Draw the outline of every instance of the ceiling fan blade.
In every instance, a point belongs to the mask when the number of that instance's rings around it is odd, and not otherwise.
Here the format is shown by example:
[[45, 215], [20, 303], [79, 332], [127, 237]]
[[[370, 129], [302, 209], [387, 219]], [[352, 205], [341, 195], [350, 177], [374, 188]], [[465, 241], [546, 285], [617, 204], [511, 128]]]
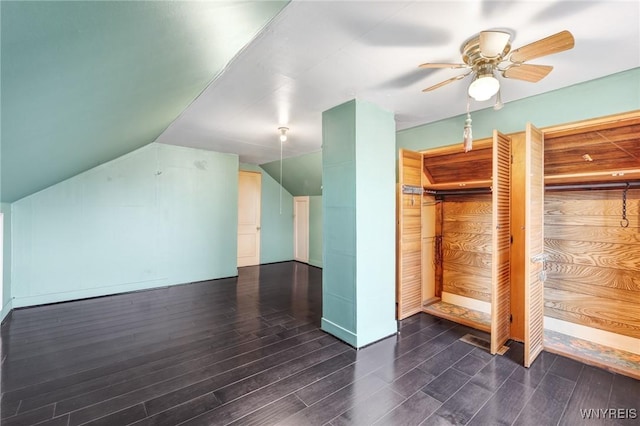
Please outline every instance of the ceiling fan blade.
[[503, 77], [521, 80], [531, 82], [537, 82], [548, 75], [554, 67], [551, 66], [543, 65], [522, 64], [518, 65], [513, 65], [503, 71]]
[[471, 71], [468, 72], [451, 78], [443, 81], [439, 83], [422, 90], [424, 92], [426, 92], [434, 90], [452, 82], [463, 79], [471, 73]]
[[513, 50], [509, 56], [509, 61], [520, 63], [536, 58], [561, 52], [573, 48], [575, 43], [574, 37], [570, 32], [565, 30], [517, 49]]
[[494, 58], [502, 54], [510, 39], [510, 34], [502, 31], [481, 31], [479, 37], [479, 43], [481, 55], [486, 58]]
[[418, 66], [421, 68], [448, 68], [453, 69], [468, 68], [470, 67], [466, 64], [462, 64], [442, 63], [424, 63]]

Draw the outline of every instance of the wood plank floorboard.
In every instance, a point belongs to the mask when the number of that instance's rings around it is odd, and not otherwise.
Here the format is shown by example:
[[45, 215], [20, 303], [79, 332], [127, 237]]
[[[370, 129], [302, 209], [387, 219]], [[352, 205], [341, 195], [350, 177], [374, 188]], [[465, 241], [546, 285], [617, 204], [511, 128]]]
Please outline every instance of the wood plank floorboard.
[[[545, 351], [528, 370], [522, 366], [523, 345], [508, 341], [509, 351], [500, 357], [458, 340], [469, 332], [485, 339], [487, 334], [428, 314], [417, 314], [398, 323], [398, 334], [357, 350], [319, 329], [322, 310], [322, 270], [294, 261], [238, 269], [240, 276], [124, 294], [15, 310], [2, 325], [0, 337], [1, 378], [0, 424], [5, 425], [75, 426], [84, 425], [257, 425], [429, 425], [434, 424], [511, 425], [582, 424], [581, 410], [613, 408], [640, 414], [640, 382]], [[597, 419], [588, 424], [638, 424], [638, 418]]]

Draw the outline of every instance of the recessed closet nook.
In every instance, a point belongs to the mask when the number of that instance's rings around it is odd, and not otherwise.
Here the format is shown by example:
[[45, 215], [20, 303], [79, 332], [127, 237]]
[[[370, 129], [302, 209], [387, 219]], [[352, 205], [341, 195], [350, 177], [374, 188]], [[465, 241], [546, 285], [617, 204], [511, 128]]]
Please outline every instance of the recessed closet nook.
[[402, 319], [422, 311], [491, 333], [491, 353], [499, 353], [508, 339], [524, 343], [524, 363], [528, 368], [543, 349], [640, 379], [640, 110], [621, 114], [539, 129], [530, 124], [521, 132], [504, 135], [495, 130], [491, 138], [474, 141], [474, 148], [465, 154], [461, 144], [416, 152], [400, 149], [397, 230], [397, 318]]

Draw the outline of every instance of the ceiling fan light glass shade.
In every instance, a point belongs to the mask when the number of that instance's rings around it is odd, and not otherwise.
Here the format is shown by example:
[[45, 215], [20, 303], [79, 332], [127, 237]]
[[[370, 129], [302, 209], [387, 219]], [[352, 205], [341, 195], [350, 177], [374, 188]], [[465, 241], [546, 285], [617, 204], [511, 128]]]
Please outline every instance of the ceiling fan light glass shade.
[[468, 90], [468, 94], [477, 101], [484, 101], [489, 99], [499, 91], [500, 85], [498, 80], [494, 76], [489, 74], [490, 75], [479, 75], [470, 85]]

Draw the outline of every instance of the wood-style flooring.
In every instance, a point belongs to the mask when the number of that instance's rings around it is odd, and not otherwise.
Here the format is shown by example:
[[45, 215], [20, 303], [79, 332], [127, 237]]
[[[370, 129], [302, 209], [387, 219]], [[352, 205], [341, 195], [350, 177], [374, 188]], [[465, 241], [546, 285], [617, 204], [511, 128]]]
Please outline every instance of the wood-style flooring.
[[[409, 425], [470, 424], [474, 425], [639, 424], [640, 419], [619, 419], [640, 414], [640, 382], [549, 353], [544, 352], [529, 370], [522, 367], [522, 346], [514, 342], [505, 356], [494, 356], [459, 339], [469, 332], [485, 338], [484, 333], [421, 313], [401, 322], [398, 334], [357, 351], [320, 330], [322, 270], [292, 261], [240, 269], [238, 277], [19, 310], [15, 310], [2, 326], [1, 425], [226, 425]], [[580, 410], [617, 409], [616, 413], [589, 412], [600, 420], [583, 421]]]

